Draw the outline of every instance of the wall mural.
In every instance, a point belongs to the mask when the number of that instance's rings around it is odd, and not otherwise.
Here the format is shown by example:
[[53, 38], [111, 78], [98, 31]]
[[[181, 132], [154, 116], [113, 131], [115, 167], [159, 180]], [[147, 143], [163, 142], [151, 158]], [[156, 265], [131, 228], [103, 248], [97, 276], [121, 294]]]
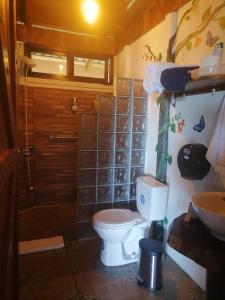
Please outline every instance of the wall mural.
[[[205, 45], [211, 48], [219, 41], [220, 37], [212, 31], [208, 29], [208, 25], [212, 22], [216, 22], [220, 29], [225, 30], [225, 15], [218, 17], [218, 13], [225, 7], [225, 1], [214, 7], [210, 5], [204, 10], [199, 22], [191, 33], [190, 31], [186, 36], [182, 35], [182, 39], [178, 41], [178, 36], [183, 26], [192, 27], [188, 24], [192, 18], [192, 14], [201, 0], [193, 0], [190, 7], [183, 14], [177, 26], [176, 32], [169, 40], [168, 44], [166, 61], [175, 63], [178, 56], [184, 48], [185, 50], [191, 51], [195, 48], [200, 46], [205, 40]], [[157, 102], [160, 106], [159, 117], [159, 124], [158, 143], [156, 148], [157, 154], [156, 179], [164, 183], [166, 182], [166, 178], [167, 164], [172, 164], [172, 158], [168, 153], [168, 131], [170, 130], [174, 133], [181, 133], [185, 125], [185, 121], [179, 112], [174, 118], [170, 118], [170, 106], [172, 95], [173, 94], [164, 92], [157, 98]], [[145, 51], [141, 57], [147, 62], [153, 62], [162, 61], [163, 57], [161, 52], [157, 54], [153, 52], [151, 45], [146, 44], [144, 47]], [[204, 129], [205, 125], [204, 116], [201, 116], [199, 123], [192, 128], [199, 133]], [[206, 40], [203, 39], [207, 29]]]

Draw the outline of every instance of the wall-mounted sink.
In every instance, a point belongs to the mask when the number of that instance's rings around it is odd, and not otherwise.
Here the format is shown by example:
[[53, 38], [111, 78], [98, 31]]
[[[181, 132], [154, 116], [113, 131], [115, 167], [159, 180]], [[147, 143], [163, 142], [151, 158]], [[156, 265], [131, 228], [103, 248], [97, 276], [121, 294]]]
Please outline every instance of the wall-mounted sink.
[[195, 211], [197, 215], [200, 219], [208, 228], [213, 236], [220, 240], [225, 241], [225, 192], [203, 192], [205, 193], [200, 193], [193, 196], [192, 199], [192, 203]]

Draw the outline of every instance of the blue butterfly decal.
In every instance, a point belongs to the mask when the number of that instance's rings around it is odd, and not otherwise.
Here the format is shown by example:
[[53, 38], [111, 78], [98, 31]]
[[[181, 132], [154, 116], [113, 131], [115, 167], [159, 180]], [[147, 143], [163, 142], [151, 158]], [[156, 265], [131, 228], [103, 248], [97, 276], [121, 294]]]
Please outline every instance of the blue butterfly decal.
[[199, 124], [195, 124], [197, 125], [193, 126], [193, 130], [199, 132], [201, 132], [205, 127], [205, 123], [204, 116], [201, 116]]

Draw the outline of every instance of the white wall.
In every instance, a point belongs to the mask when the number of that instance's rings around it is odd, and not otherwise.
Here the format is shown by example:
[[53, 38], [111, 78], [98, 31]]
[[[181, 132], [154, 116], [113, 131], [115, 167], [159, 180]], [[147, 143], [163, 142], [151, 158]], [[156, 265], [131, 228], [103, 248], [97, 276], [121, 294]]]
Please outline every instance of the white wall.
[[[224, 190], [222, 183], [218, 175], [214, 172], [212, 167], [210, 172], [203, 180], [191, 181], [186, 180], [181, 177], [177, 165], [177, 155], [180, 148], [184, 145], [190, 143], [202, 143], [208, 146], [213, 131], [224, 92], [218, 92], [214, 94], [206, 94], [196, 95], [178, 98], [174, 108], [171, 104], [170, 112], [170, 116], [180, 113], [185, 123], [183, 131], [174, 133], [169, 130], [169, 139], [168, 152], [172, 157], [173, 161], [170, 167], [168, 164], [167, 178], [169, 189], [167, 213], [166, 214], [168, 221], [167, 230], [174, 218], [187, 211], [192, 195], [201, 191], [207, 191]], [[168, 15], [164, 21], [129, 46], [126, 46], [117, 57], [117, 76], [131, 78], [144, 79], [146, 65], [151, 62], [143, 60], [143, 55], [145, 51], [144, 44], [150, 45], [152, 50], [155, 54], [162, 53], [164, 62], [166, 58], [166, 52], [169, 38], [186, 10], [191, 6], [191, 1], [179, 10], [178, 14], [172, 13]], [[206, 27], [204, 31], [200, 32], [196, 37], [190, 39], [189, 47], [184, 47], [177, 57], [176, 63], [183, 64], [199, 64], [202, 57], [213, 53], [213, 46], [206, 43], [209, 30], [214, 38], [218, 36], [218, 42], [223, 42], [225, 46], [225, 33], [219, 25], [219, 18], [225, 16], [225, 9], [222, 9], [212, 20]], [[148, 117], [148, 134], [146, 154], [146, 163], [145, 170], [147, 174], [155, 175], [157, 154], [155, 150], [157, 144], [159, 113], [159, 107], [156, 103], [157, 94], [149, 96]], [[177, 44], [180, 42], [193, 31], [198, 30], [202, 20], [205, 10], [211, 6], [211, 12], [217, 6], [223, 2], [223, 0], [201, 0], [194, 11], [189, 14], [189, 18], [184, 23], [178, 35]], [[186, 272], [205, 290], [205, 286], [206, 270], [168, 246], [166, 244], [166, 249], [168, 253], [181, 267]], [[200, 133], [193, 130], [193, 126], [199, 122], [201, 114], [205, 120], [205, 129]], [[225, 60], [225, 52], [223, 58], [223, 63]]]

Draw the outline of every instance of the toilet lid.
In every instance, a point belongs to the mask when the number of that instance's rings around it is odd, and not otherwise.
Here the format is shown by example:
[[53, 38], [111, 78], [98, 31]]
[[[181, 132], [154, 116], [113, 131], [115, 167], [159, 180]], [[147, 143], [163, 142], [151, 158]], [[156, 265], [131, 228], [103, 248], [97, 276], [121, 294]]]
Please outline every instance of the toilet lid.
[[128, 209], [106, 209], [108, 210], [103, 210], [98, 212], [94, 215], [93, 220], [94, 224], [106, 227], [113, 227], [127, 225], [132, 225], [136, 223], [138, 218], [137, 217], [137, 213], [133, 212]]

